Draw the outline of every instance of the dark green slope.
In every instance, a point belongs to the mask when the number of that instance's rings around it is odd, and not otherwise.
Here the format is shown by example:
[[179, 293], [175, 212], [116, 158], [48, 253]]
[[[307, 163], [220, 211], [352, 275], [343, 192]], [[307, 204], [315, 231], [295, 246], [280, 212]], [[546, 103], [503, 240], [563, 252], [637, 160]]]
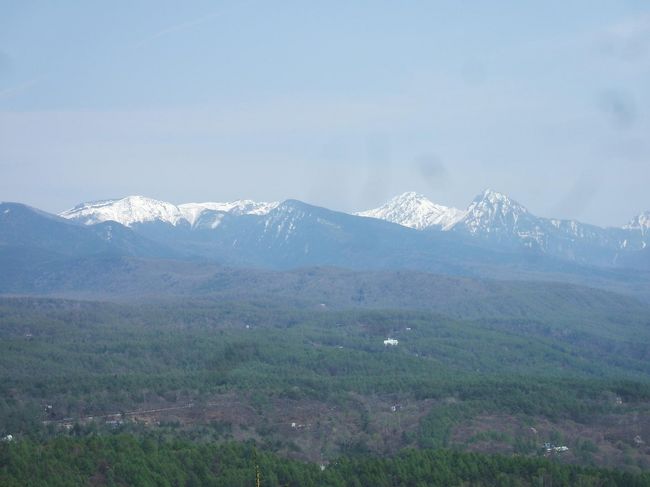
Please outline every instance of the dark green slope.
[[29, 442], [0, 445], [0, 483], [6, 487], [22, 487], [26, 485], [129, 485], [241, 487], [255, 486], [257, 477], [264, 487], [294, 486], [307, 487], [416, 486], [443, 487], [470, 485], [478, 487], [552, 485], [556, 487], [619, 487], [642, 487], [650, 485], [650, 476], [646, 474], [633, 474], [604, 469], [561, 465], [546, 459], [510, 458], [494, 455], [484, 455], [441, 450], [407, 451], [397, 456], [386, 458], [340, 458], [322, 469], [317, 465], [286, 459], [257, 449], [249, 444], [204, 445], [181, 441], [166, 441], [153, 437], [138, 439], [127, 434], [113, 437], [63, 438], [42, 443]]

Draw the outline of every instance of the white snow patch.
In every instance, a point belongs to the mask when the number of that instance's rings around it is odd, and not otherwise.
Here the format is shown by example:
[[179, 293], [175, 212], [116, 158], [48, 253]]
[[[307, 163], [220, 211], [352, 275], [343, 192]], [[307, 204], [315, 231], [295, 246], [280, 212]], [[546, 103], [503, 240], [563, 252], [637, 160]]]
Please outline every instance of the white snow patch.
[[178, 206], [185, 219], [193, 226], [204, 211], [208, 210], [239, 215], [266, 215], [280, 204], [277, 202], [257, 202], [245, 199], [228, 202], [215, 202], [193, 203], [186, 203]]
[[[205, 203], [189, 203], [178, 205], [141, 196], [129, 196], [121, 199], [107, 200], [83, 203], [58, 215], [62, 217], [79, 221], [87, 225], [91, 225], [107, 221], [115, 221], [126, 226], [131, 226], [138, 223], [153, 222], [158, 221], [171, 224], [175, 226], [182, 223], [188, 223], [193, 227], [204, 212], [208, 210], [239, 215], [265, 215], [279, 205], [275, 202], [255, 202], [251, 200], [240, 200], [224, 203], [209, 202]], [[215, 228], [220, 224], [221, 220], [217, 218], [211, 223], [210, 227]]]
[[184, 219], [179, 209], [173, 204], [141, 196], [130, 196], [116, 200], [107, 200], [80, 204], [76, 207], [63, 212], [58, 215], [64, 218], [78, 220], [87, 225], [91, 225], [107, 221], [114, 221], [130, 227], [134, 224], [155, 221], [160, 221], [176, 225]]
[[647, 211], [633, 218], [628, 224], [623, 227], [623, 229], [630, 230], [635, 230], [640, 231], [642, 235], [650, 233], [650, 211]]
[[434, 203], [423, 195], [413, 192], [407, 192], [403, 194], [395, 197], [380, 207], [356, 213], [354, 214], [358, 216], [374, 218], [388, 221], [419, 230], [437, 226], [443, 228], [451, 225], [463, 217], [464, 212], [458, 209], [444, 206]]

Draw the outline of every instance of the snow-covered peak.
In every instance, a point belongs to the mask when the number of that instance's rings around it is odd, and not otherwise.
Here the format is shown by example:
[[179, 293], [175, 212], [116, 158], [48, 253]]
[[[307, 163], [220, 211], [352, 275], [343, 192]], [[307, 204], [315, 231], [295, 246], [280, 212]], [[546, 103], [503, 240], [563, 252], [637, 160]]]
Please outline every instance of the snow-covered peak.
[[413, 192], [407, 192], [393, 198], [385, 204], [378, 208], [356, 213], [359, 216], [381, 219], [408, 227], [420, 230], [434, 226], [445, 227], [452, 225], [465, 214], [463, 211], [434, 203], [423, 195]]
[[245, 199], [228, 202], [216, 202], [190, 203], [182, 204], [178, 206], [184, 217], [190, 224], [194, 225], [202, 213], [207, 210], [227, 213], [231, 213], [237, 215], [265, 215], [278, 206], [279, 202], [257, 202]]
[[181, 210], [173, 204], [141, 196], [130, 196], [120, 199], [106, 200], [83, 203], [58, 215], [65, 218], [79, 221], [84, 224], [90, 225], [108, 221], [115, 221], [126, 226], [130, 226], [134, 224], [155, 221], [161, 221], [175, 225], [184, 220]]
[[490, 189], [486, 189], [480, 194], [476, 196], [468, 208], [468, 212], [472, 210], [480, 210], [488, 212], [495, 210], [503, 214], [515, 212], [513, 213], [521, 214], [528, 213], [528, 210], [522, 205], [505, 194]]
[[91, 225], [107, 221], [115, 221], [126, 226], [149, 222], [162, 222], [174, 225], [189, 223], [192, 227], [198, 222], [202, 214], [207, 211], [233, 214], [238, 215], [248, 214], [253, 215], [265, 215], [278, 205], [278, 203], [256, 202], [249, 200], [240, 200], [223, 203], [215, 202], [182, 204], [177, 206], [173, 204], [141, 196], [129, 196], [121, 199], [106, 200], [83, 203], [61, 213], [60, 216], [68, 219], [75, 220], [87, 225]]
[[473, 200], [462, 219], [457, 223], [464, 225], [467, 230], [471, 233], [483, 232], [488, 233], [498, 229], [507, 230], [511, 230], [515, 228], [519, 219], [524, 215], [528, 215], [528, 210], [517, 202], [511, 199], [505, 194], [494, 191], [490, 189], [486, 189]]
[[624, 229], [633, 230], [640, 230], [644, 234], [650, 232], [650, 211], [645, 211], [645, 212], [637, 216], [631, 220], [628, 224], [623, 227]]
[[523, 212], [527, 212], [526, 208], [517, 202], [513, 200], [507, 195], [488, 188], [474, 198], [472, 205], [476, 204], [485, 206], [486, 205], [498, 206], [505, 209], [517, 208]]

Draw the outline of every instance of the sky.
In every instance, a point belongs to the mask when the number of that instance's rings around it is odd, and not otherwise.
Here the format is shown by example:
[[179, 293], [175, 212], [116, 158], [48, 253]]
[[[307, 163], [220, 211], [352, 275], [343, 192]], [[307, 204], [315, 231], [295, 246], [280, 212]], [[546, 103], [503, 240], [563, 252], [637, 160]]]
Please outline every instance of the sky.
[[465, 208], [477, 193], [488, 187], [508, 194], [539, 216], [577, 219], [602, 226], [620, 226], [650, 206], [650, 5], [646, 0], [444, 1], [331, 1], [325, 2], [187, 1], [41, 2], [0, 0], [0, 200], [23, 202], [55, 213], [85, 201], [139, 194], [175, 203], [245, 199], [269, 201], [293, 198], [345, 212], [375, 207], [403, 191], [418, 191], [440, 204]]

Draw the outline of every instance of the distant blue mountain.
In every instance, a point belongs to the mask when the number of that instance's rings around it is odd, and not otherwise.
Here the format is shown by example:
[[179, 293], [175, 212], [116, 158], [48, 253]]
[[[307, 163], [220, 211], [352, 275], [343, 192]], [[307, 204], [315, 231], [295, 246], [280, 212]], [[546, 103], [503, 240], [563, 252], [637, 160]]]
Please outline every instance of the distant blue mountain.
[[[196, 204], [176, 206], [141, 197], [84, 204], [65, 212], [65, 219], [18, 203], [0, 203], [0, 263], [4, 275], [0, 280], [0, 292], [33, 289], [36, 282], [49, 283], [42, 288], [56, 289], [57, 275], [63, 283], [71, 275], [76, 286], [98, 274], [115, 275], [118, 280], [131, 273], [141, 285], [159, 289], [161, 274], [172, 284], [177, 274], [186, 279], [204, 263], [208, 265], [284, 270], [327, 266], [362, 271], [418, 271], [455, 276], [504, 279], [556, 280], [624, 290], [639, 289], [642, 294], [650, 282], [644, 222], [633, 222], [627, 228], [607, 229], [576, 223], [535, 217], [519, 204], [500, 194], [487, 191], [478, 197], [462, 215], [455, 212], [446, 229], [422, 226], [421, 222], [434, 221], [414, 215], [417, 205], [410, 207], [410, 218], [419, 225], [418, 229], [377, 218], [346, 214], [292, 200], [278, 204], [249, 202]], [[144, 259], [157, 264], [132, 264], [134, 259]], [[148, 272], [150, 277], [136, 276], [136, 272]]]

